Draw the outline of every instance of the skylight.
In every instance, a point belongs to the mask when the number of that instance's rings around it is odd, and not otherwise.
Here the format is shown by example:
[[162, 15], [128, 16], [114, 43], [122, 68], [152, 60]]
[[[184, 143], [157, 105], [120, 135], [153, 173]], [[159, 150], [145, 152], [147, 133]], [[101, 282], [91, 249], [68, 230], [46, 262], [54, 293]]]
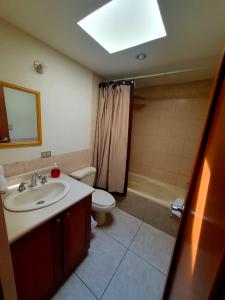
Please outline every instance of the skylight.
[[163, 22], [158, 5], [157, 0], [113, 0], [92, 13], [77, 23], [80, 27], [84, 30], [104, 48], [110, 53], [117, 52], [126, 49], [166, 36], [166, 33]]

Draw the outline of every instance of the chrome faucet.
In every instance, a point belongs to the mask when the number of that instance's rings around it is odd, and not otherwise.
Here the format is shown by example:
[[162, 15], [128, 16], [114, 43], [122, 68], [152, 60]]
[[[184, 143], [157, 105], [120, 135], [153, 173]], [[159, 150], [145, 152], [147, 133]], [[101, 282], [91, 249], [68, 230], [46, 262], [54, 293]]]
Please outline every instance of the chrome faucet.
[[177, 205], [173, 203], [171, 205], [171, 212], [170, 216], [172, 217], [173, 215], [173, 211], [180, 212], [178, 213], [182, 214], [185, 208], [184, 204], [182, 205]]
[[184, 204], [182, 205], [177, 205], [172, 203], [171, 206], [171, 210], [177, 211], [181, 213], [183, 213], [184, 209]]
[[36, 187], [37, 185], [37, 179], [41, 179], [41, 175], [37, 173], [33, 173], [35, 174], [32, 174], [30, 187]]

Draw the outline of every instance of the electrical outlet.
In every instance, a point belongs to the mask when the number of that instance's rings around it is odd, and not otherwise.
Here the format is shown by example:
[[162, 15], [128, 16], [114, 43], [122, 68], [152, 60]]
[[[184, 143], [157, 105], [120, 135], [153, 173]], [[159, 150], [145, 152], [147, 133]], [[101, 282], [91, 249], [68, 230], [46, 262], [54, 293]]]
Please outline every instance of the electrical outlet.
[[51, 157], [51, 151], [43, 151], [45, 152], [41, 152], [41, 158], [47, 158]]

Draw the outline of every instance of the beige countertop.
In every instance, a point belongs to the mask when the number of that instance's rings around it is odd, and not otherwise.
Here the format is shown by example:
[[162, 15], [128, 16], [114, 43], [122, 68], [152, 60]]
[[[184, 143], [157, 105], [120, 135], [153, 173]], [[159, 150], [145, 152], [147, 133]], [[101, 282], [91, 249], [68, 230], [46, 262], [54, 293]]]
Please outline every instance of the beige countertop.
[[[5, 209], [4, 208], [4, 212], [7, 230], [9, 243], [13, 242], [48, 220], [57, 215], [82, 199], [94, 192], [93, 188], [74, 179], [64, 174], [60, 174], [60, 178], [66, 181], [70, 184], [70, 189], [68, 193], [61, 200], [43, 208], [38, 209], [30, 211], [22, 212], [12, 212]], [[4, 202], [4, 196], [3, 199]]]

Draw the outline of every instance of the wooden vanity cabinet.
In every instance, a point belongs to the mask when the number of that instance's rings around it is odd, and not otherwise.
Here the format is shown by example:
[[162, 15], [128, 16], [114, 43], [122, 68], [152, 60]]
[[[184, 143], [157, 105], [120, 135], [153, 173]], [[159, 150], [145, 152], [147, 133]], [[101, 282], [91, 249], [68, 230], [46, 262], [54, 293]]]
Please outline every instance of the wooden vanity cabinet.
[[91, 206], [91, 202], [89, 199], [85, 199], [68, 209], [63, 215], [63, 220], [64, 228], [63, 233], [64, 237], [63, 240], [64, 244], [63, 259], [64, 262], [63, 267], [63, 274], [64, 278], [69, 276], [74, 269], [82, 260], [87, 254], [88, 250], [90, 246], [90, 236]]
[[91, 196], [88, 196], [52, 219], [41, 225], [23, 237], [11, 244], [11, 252], [18, 296], [18, 300], [45, 300], [49, 299], [87, 254], [90, 246], [91, 197]]

